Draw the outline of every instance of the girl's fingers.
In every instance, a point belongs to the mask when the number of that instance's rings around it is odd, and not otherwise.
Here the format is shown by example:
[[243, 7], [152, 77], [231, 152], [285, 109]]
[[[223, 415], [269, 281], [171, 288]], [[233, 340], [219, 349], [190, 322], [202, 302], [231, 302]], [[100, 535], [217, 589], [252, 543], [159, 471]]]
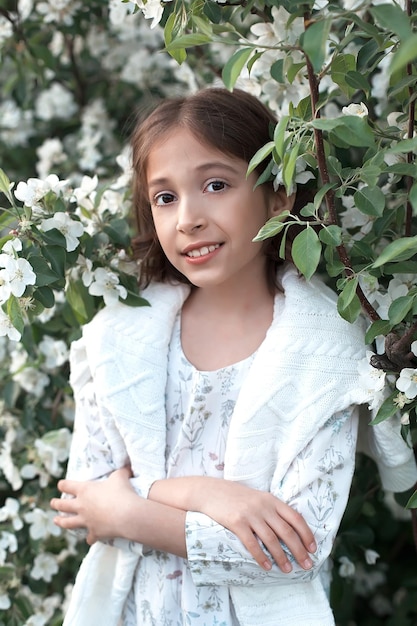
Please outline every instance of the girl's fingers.
[[74, 498], [53, 498], [50, 502], [51, 508], [57, 511], [64, 513], [68, 513], [72, 514], [76, 513], [76, 503]]
[[60, 492], [72, 495], [76, 495], [78, 488], [81, 483], [77, 481], [74, 481], [66, 479], [63, 479], [58, 482], [57, 487]]
[[278, 525], [276, 519], [270, 523], [266, 522], [260, 528], [257, 533], [259, 537], [269, 552], [280, 569], [285, 572], [288, 573], [292, 568], [287, 555], [280, 542], [284, 544], [300, 566], [305, 570], [309, 570], [313, 565], [311, 558], [298, 533], [289, 525], [280, 518]]
[[235, 533], [239, 538], [245, 547], [260, 567], [266, 570], [270, 570], [272, 566], [271, 562], [267, 556], [260, 547], [259, 542], [253, 532], [247, 532], [243, 531], [240, 533]]
[[296, 511], [290, 507], [287, 507], [287, 515], [285, 516], [285, 520], [294, 531], [301, 540], [303, 544], [307, 551], [311, 553], [315, 552], [317, 548], [314, 536], [310, 528], [305, 521], [301, 514]]

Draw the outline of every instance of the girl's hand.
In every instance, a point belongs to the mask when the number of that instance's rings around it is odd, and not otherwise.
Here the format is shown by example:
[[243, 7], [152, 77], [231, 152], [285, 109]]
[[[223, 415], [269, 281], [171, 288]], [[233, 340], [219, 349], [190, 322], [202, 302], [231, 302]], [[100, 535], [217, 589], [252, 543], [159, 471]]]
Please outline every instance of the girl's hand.
[[184, 477], [155, 482], [150, 491], [149, 498], [173, 506], [178, 493], [182, 493], [180, 500], [187, 509], [204, 513], [235, 534], [260, 566], [269, 571], [272, 565], [258, 541], [263, 544], [283, 572], [290, 573], [292, 567], [281, 545], [282, 541], [302, 568], [308, 570], [313, 564], [309, 553], [314, 553], [317, 549], [313, 534], [302, 516], [289, 506], [268, 492], [263, 492], [232, 481], [207, 477]]
[[71, 530], [85, 528], [88, 532], [86, 540], [90, 545], [101, 539], [112, 538], [122, 536], [124, 523], [131, 522], [129, 511], [129, 504], [138, 498], [129, 481], [131, 474], [130, 469], [123, 468], [112, 473], [106, 480], [98, 481], [84, 481], [62, 480], [58, 482], [58, 489], [63, 493], [73, 497], [65, 498], [55, 498], [51, 500], [51, 507], [61, 514], [54, 519], [55, 524], [62, 528]]

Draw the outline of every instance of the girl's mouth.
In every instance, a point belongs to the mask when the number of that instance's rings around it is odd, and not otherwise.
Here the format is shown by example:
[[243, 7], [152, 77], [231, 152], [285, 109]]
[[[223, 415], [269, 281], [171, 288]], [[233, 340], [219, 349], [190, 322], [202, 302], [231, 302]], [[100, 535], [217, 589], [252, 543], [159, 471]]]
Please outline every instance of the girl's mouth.
[[214, 244], [207, 246], [203, 246], [200, 248], [196, 248], [189, 251], [185, 253], [187, 257], [192, 258], [198, 258], [206, 255], [212, 252], [220, 247], [220, 244]]

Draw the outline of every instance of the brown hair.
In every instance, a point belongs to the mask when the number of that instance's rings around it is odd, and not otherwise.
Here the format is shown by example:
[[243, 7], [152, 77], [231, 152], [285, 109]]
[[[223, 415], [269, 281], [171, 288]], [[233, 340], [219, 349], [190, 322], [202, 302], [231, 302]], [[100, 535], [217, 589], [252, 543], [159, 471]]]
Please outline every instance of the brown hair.
[[[146, 175], [147, 160], [154, 146], [172, 130], [177, 127], [187, 128], [193, 135], [204, 143], [226, 154], [249, 162], [256, 152], [271, 139], [271, 133], [276, 123], [276, 118], [257, 98], [241, 90], [236, 89], [232, 92], [222, 88], [207, 88], [187, 97], [182, 97], [165, 100], [157, 106], [145, 120], [138, 124], [132, 134], [133, 198], [138, 234], [133, 243], [134, 256], [141, 261], [140, 283], [143, 287], [153, 280], [162, 281], [174, 280], [189, 284], [188, 279], [175, 268], [167, 259], [159, 243], [153, 222], [147, 190]], [[282, 263], [278, 253], [281, 235], [265, 241], [265, 253], [269, 260], [267, 277], [270, 286], [275, 288], [276, 267]], [[266, 167], [265, 162], [256, 168], [259, 176]], [[296, 201], [295, 211], [304, 205]]]

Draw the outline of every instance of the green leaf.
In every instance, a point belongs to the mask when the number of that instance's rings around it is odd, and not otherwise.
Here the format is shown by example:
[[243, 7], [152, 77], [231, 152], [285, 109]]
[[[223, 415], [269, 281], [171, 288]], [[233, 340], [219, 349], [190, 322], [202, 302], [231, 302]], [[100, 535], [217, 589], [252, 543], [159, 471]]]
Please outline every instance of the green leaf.
[[288, 195], [290, 191], [293, 184], [294, 179], [296, 171], [296, 163], [298, 156], [300, 147], [299, 143], [296, 143], [291, 150], [288, 157], [288, 153], [284, 154], [283, 165], [283, 179], [284, 185]]
[[130, 244], [130, 235], [129, 226], [125, 219], [112, 219], [107, 226], [105, 226], [103, 230], [107, 233], [110, 239], [115, 245], [124, 247], [128, 247]]
[[350, 301], [343, 307], [341, 303], [340, 298], [338, 299], [337, 308], [340, 316], [348, 322], [353, 323], [358, 317], [361, 311], [361, 305], [360, 301], [358, 297], [355, 293]]
[[291, 252], [294, 263], [303, 275], [309, 280], [315, 272], [318, 266], [320, 260], [322, 247], [317, 234], [312, 228], [308, 226], [296, 236], [293, 242]]
[[391, 63], [389, 69], [390, 73], [393, 74], [401, 70], [409, 63], [413, 61], [417, 58], [417, 34], [415, 34], [401, 44], [398, 49], [393, 55]]
[[363, 166], [359, 173], [361, 180], [366, 183], [369, 187], [374, 188], [377, 186], [378, 181], [381, 174], [381, 168], [376, 165], [368, 164]]
[[325, 226], [320, 230], [319, 235], [320, 240], [326, 245], [335, 246], [333, 247], [339, 246], [342, 242], [342, 230], [339, 226], [335, 225], [328, 225], [330, 226]]
[[222, 72], [222, 78], [226, 88], [232, 91], [239, 76], [242, 70], [249, 59], [253, 52], [253, 48], [243, 48], [236, 51], [228, 60], [224, 66]]
[[406, 505], [406, 508], [409, 509], [413, 508], [417, 508], [417, 492], [416, 490], [412, 496], [411, 496]]
[[44, 257], [49, 263], [53, 270], [63, 279], [65, 278], [66, 260], [67, 255], [65, 249], [59, 246], [49, 245], [51, 246], [42, 246], [41, 252]]
[[28, 259], [36, 275], [36, 284], [38, 287], [47, 285], [55, 282], [61, 278], [49, 265], [43, 257], [35, 255], [31, 255]]
[[34, 299], [38, 300], [45, 308], [52, 308], [55, 303], [55, 299], [53, 291], [49, 286], [43, 286], [36, 289], [33, 294]]
[[303, 50], [309, 59], [315, 72], [318, 73], [322, 68], [326, 55], [326, 50], [328, 37], [331, 25], [331, 18], [326, 19], [322, 19], [312, 23], [302, 35], [300, 38], [300, 43]]
[[363, 213], [367, 215], [379, 217], [382, 216], [385, 206], [385, 196], [381, 189], [377, 187], [372, 188], [370, 187], [364, 187], [354, 193], [354, 198], [355, 206]]
[[315, 195], [314, 200], [314, 205], [316, 209], [319, 209], [322, 203], [324, 198], [328, 191], [336, 186], [336, 183], [327, 183], [322, 187], [321, 187]]
[[347, 71], [345, 78], [346, 84], [353, 89], [353, 92], [359, 91], [363, 91], [366, 96], [369, 96], [370, 90], [370, 85], [364, 76], [360, 72], [356, 71]]
[[398, 391], [393, 392], [383, 403], [379, 409], [374, 419], [370, 423], [370, 425], [376, 425], [388, 419], [394, 415], [398, 410], [398, 405], [394, 403], [394, 399], [398, 396]]
[[254, 242], [258, 241], [262, 241], [268, 238], [273, 237], [279, 233], [287, 224], [284, 223], [288, 216], [290, 216], [290, 211], [286, 210], [274, 217], [268, 220], [264, 226], [260, 230], [253, 240]]
[[192, 23], [196, 28], [198, 32], [211, 37], [213, 33], [213, 27], [210, 20], [200, 17], [199, 15], [193, 14], [191, 19]]
[[417, 182], [414, 182], [414, 183], [411, 188], [409, 194], [409, 199], [415, 214], [417, 211]]
[[347, 308], [354, 298], [355, 296], [358, 285], [358, 277], [354, 277], [345, 281], [345, 285], [343, 289], [340, 293], [338, 297], [338, 308], [343, 310]]
[[391, 154], [405, 153], [412, 152], [417, 150], [417, 137], [412, 137], [414, 138], [404, 139], [386, 149], [386, 153]]
[[93, 297], [89, 294], [88, 290], [81, 281], [69, 281], [66, 290], [66, 298], [77, 320], [81, 325], [87, 323], [92, 317], [95, 311], [95, 302]]
[[394, 32], [402, 40], [407, 39], [412, 36], [412, 31], [409, 18], [404, 11], [397, 5], [385, 3], [377, 6], [373, 6], [370, 11], [376, 21], [380, 23], [382, 27], [386, 29], [390, 32]]
[[262, 161], [271, 154], [275, 146], [274, 142], [271, 141], [257, 151], [250, 161], [248, 166], [247, 175], [248, 176], [259, 166]]
[[352, 96], [356, 89], [347, 84], [346, 79], [348, 72], [355, 73], [356, 67], [356, 61], [354, 55], [350, 54], [339, 54], [333, 59], [331, 66], [331, 78], [341, 89], [348, 97]]
[[371, 344], [377, 336], [383, 335], [384, 336], [393, 328], [389, 321], [385, 320], [377, 320], [371, 324], [371, 325], [368, 329], [365, 336], [365, 344]]
[[373, 268], [378, 268], [388, 262], [407, 260], [417, 253], [417, 236], [409, 237], [400, 238], [388, 244], [381, 254], [372, 265]]
[[210, 42], [211, 38], [204, 34], [197, 33], [188, 34], [182, 35], [174, 40], [165, 47], [170, 54], [174, 51], [185, 49], [191, 47], [204, 45]]
[[284, 59], [279, 59], [273, 63], [270, 69], [270, 73], [272, 78], [276, 81], [281, 84], [285, 83], [284, 66]]
[[290, 119], [288, 115], [281, 116], [281, 118], [275, 128], [274, 133], [274, 142], [276, 151], [281, 160], [282, 160], [284, 154], [285, 140], [285, 135], [287, 128], [289, 120]]
[[396, 298], [391, 304], [388, 311], [388, 316], [392, 326], [399, 324], [407, 315], [412, 308], [415, 298], [412, 296], [407, 295]]
[[9, 179], [3, 170], [0, 167], [0, 192], [3, 192], [9, 200], [13, 207], [14, 203], [13, 198], [11, 194], [11, 189], [13, 188], [14, 184], [15, 183], [11, 183]]
[[301, 62], [303, 63], [292, 63], [287, 67], [286, 74], [287, 79], [290, 84], [292, 84], [296, 76], [301, 69], [305, 67], [305, 62]]
[[327, 131], [332, 131], [348, 146], [369, 147], [373, 147], [375, 143], [374, 135], [366, 119], [350, 115], [345, 115], [341, 117], [332, 119], [324, 118], [315, 119], [309, 123], [315, 128]]
[[[172, 44], [172, 43], [181, 31], [181, 24], [176, 12], [172, 12], [169, 16], [165, 25], [164, 30], [164, 37], [165, 45], [168, 50], [168, 46]], [[181, 49], [168, 51], [174, 60], [176, 60], [179, 65], [185, 61], [187, 57], [187, 54], [184, 48], [179, 48]]]
[[7, 307], [6, 312], [11, 321], [13, 325], [18, 331], [22, 336], [25, 324], [21, 308], [19, 304], [19, 300], [15, 296], [11, 295], [7, 301]]

